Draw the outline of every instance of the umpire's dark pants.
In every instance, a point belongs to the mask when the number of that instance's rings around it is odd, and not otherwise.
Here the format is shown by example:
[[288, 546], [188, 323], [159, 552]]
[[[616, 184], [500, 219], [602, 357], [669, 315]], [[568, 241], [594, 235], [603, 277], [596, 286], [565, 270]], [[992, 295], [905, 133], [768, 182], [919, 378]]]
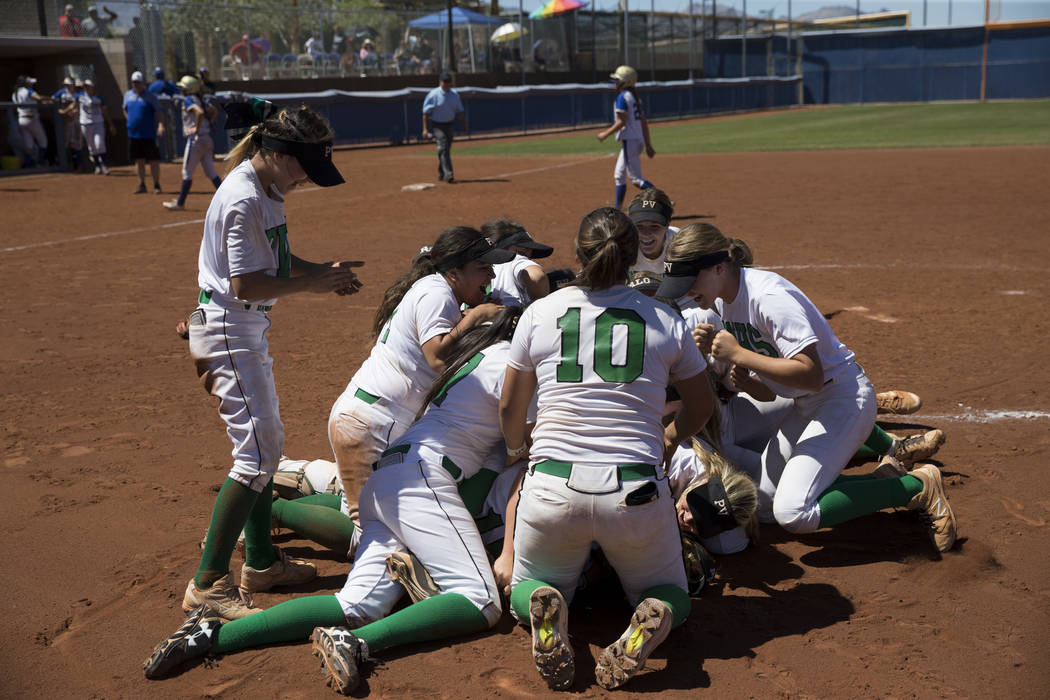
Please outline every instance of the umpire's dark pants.
[[450, 156], [451, 145], [454, 137], [454, 122], [447, 122], [441, 123], [431, 121], [431, 127], [436, 143], [438, 158], [439, 162], [438, 165], [439, 179], [443, 181], [453, 179], [453, 169]]

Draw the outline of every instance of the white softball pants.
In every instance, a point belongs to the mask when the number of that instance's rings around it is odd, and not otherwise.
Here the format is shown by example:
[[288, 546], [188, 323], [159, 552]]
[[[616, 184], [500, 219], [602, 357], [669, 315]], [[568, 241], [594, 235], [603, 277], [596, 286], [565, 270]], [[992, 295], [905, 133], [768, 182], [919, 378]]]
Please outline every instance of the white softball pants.
[[332, 406], [328, 423], [328, 433], [333, 452], [343, 483], [342, 512], [348, 513], [348, 490], [350, 498], [357, 494], [358, 489], [372, 471], [372, 466], [392, 442], [401, 436], [414, 421], [415, 414], [390, 405], [384, 399], [371, 404], [358, 397], [359, 387], [352, 381]]
[[772, 519], [790, 532], [802, 533], [815, 531], [819, 527], [820, 513], [817, 499], [838, 477], [847, 463], [871, 432], [876, 416], [875, 392], [863, 370], [854, 363], [817, 393], [797, 398], [775, 434], [767, 444], [762, 455], [762, 470], [759, 482], [759, 515], [767, 523]]
[[440, 454], [415, 445], [405, 455], [393, 455], [396, 462], [379, 468], [365, 483], [358, 505], [361, 525], [361, 537], [353, 567], [341, 591], [337, 595], [350, 626], [357, 627], [385, 617], [404, 593], [403, 587], [389, 578], [386, 566], [387, 555], [410, 550], [422, 563], [443, 593], [459, 593], [476, 605], [492, 627], [502, 614], [498, 591], [481, 538], [473, 519], [460, 498], [455, 480], [440, 464]]
[[106, 154], [105, 124], [82, 124], [81, 127], [84, 140], [91, 156], [102, 155]]
[[[641, 505], [626, 505], [625, 495], [646, 484], [646, 479], [623, 480], [616, 491], [602, 494], [584, 493], [570, 489], [565, 478], [536, 471], [524, 475], [515, 522], [512, 586], [524, 580], [539, 580], [557, 588], [567, 600], [571, 601], [591, 550], [592, 541], [597, 543], [616, 572], [628, 600], [632, 606], [639, 602], [644, 591], [656, 585], [669, 584], [688, 590], [675, 507], [667, 479], [649, 479], [657, 484], [657, 498]], [[574, 465], [573, 469], [610, 470], [616, 467]]]
[[190, 317], [190, 351], [205, 390], [219, 398], [219, 413], [227, 427], [227, 433], [233, 444], [233, 465], [228, 477], [260, 493], [276, 470], [283, 450], [284, 428], [279, 415], [278, 401], [266, 335], [272, 322], [265, 312], [227, 309], [210, 302], [199, 307]]
[[641, 166], [641, 158], [644, 147], [644, 141], [636, 139], [629, 139], [621, 142], [621, 147], [614, 171], [615, 185], [626, 185], [629, 179], [635, 186], [642, 188], [646, 182], [642, 175]]
[[778, 396], [772, 401], [764, 402], [754, 399], [745, 393], [738, 393], [722, 404], [721, 436], [724, 456], [737, 467], [743, 470], [757, 483], [761, 473], [761, 458], [763, 450], [794, 406], [794, 400]]
[[37, 153], [37, 149], [45, 149], [48, 143], [47, 136], [42, 124], [39, 118], [34, 118], [29, 121], [24, 122], [19, 118], [19, 129], [24, 146], [35, 157]]
[[210, 134], [199, 135], [195, 134], [187, 138], [184, 153], [182, 173], [182, 180], [191, 180], [198, 163], [202, 170], [209, 180], [213, 180], [218, 176], [213, 163], [214, 144]]

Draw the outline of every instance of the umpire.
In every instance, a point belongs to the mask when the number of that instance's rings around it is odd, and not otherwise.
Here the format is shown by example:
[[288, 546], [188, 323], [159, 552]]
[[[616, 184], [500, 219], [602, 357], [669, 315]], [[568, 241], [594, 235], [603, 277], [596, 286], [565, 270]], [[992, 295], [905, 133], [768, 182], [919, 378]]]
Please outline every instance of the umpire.
[[456, 91], [452, 89], [452, 75], [446, 71], [439, 75], [439, 85], [428, 93], [423, 104], [423, 124], [424, 138], [432, 136], [436, 142], [439, 163], [438, 165], [439, 179], [454, 184], [453, 168], [450, 157], [450, 150], [454, 135], [454, 121], [458, 120], [462, 131], [467, 132], [463, 105]]

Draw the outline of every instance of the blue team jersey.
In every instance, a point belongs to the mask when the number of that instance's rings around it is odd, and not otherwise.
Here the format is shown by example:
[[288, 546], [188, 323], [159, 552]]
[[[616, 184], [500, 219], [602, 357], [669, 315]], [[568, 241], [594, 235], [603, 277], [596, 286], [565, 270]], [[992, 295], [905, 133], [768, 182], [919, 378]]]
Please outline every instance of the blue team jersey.
[[631, 140], [643, 140], [643, 134], [641, 124], [641, 109], [634, 95], [627, 90], [623, 90], [617, 96], [614, 108], [615, 116], [624, 119], [625, 126], [618, 132], [616, 137], [618, 141]]
[[154, 139], [157, 129], [157, 122], [155, 112], [162, 109], [159, 101], [155, 94], [145, 90], [140, 94], [131, 89], [125, 95], [123, 106], [127, 113], [127, 130], [129, 137], [143, 139]]

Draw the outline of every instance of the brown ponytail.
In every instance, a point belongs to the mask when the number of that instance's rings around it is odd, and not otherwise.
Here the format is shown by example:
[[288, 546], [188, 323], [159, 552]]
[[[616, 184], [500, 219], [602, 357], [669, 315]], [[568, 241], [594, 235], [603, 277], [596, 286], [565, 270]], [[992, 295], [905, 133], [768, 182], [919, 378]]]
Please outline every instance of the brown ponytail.
[[574, 283], [583, 288], [601, 290], [626, 282], [629, 267], [637, 257], [638, 245], [637, 229], [632, 221], [619, 210], [611, 207], [603, 207], [588, 214], [582, 221], [576, 238], [577, 256], [584, 268]]

